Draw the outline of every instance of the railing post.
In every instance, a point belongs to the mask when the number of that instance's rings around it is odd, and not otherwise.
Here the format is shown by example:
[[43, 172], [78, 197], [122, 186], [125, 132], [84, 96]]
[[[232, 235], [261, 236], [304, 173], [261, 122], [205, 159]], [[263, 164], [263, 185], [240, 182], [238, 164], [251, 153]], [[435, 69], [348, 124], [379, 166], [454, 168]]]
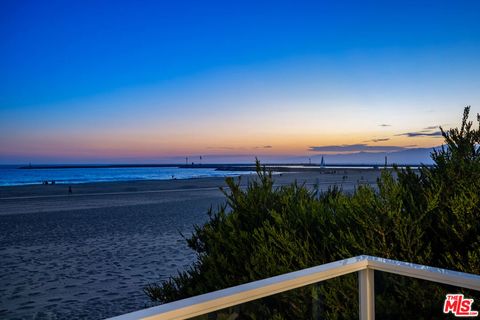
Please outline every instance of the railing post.
[[371, 269], [367, 268], [358, 272], [359, 276], [359, 320], [375, 320], [375, 306], [374, 283], [374, 270]]

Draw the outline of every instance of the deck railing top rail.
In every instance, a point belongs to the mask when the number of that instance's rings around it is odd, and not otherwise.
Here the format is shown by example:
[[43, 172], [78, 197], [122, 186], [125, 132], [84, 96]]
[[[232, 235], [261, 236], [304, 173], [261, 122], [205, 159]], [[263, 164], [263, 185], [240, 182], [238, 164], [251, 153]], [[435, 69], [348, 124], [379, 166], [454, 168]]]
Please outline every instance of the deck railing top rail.
[[185, 319], [205, 314], [229, 307], [308, 285], [351, 273], [366, 270], [377, 270], [401, 275], [480, 291], [480, 275], [471, 274], [399, 261], [371, 256], [363, 255], [355, 257], [272, 277], [196, 296], [166, 304], [141, 310], [111, 318], [111, 320], [130, 320], [137, 319], [162, 320]]

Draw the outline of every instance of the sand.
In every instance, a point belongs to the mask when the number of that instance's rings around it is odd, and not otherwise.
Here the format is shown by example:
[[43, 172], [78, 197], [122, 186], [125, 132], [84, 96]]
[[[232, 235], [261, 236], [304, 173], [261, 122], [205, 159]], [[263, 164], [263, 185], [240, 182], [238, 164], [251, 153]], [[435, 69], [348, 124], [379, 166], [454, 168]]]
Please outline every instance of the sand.
[[[202, 224], [208, 219], [207, 212], [209, 207], [224, 204], [224, 197], [217, 187], [224, 186], [224, 178], [203, 178], [184, 180], [116, 182], [72, 185], [72, 194], [68, 194], [68, 185], [0, 187], [0, 319], [99, 319], [137, 310], [152, 305], [142, 290], [145, 285], [166, 279], [191, 264], [195, 258], [194, 252], [188, 249], [180, 233], [188, 235], [192, 232], [194, 224]], [[317, 182], [323, 190], [334, 184], [341, 184], [348, 193], [359, 183], [374, 183], [379, 174], [378, 170], [337, 170], [318, 172], [286, 173], [274, 176], [277, 185], [287, 184], [295, 180], [310, 187]], [[244, 183], [250, 178], [245, 175]]]

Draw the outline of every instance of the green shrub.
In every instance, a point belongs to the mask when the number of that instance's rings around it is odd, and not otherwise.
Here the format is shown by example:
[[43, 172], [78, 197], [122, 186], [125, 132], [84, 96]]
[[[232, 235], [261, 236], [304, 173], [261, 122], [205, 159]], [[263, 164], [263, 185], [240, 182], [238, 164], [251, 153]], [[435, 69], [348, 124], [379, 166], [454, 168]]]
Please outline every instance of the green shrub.
[[[464, 113], [461, 128], [442, 132], [445, 142], [441, 149], [432, 151], [433, 167], [424, 166], [417, 171], [395, 168], [394, 172], [383, 170], [376, 187], [360, 186], [349, 196], [334, 186], [323, 194], [296, 183], [288, 186], [275, 187], [272, 175], [257, 163], [257, 179], [249, 181], [246, 189], [240, 188], [240, 181], [229, 178], [224, 193], [227, 200], [225, 205], [209, 212], [210, 219], [204, 226], [196, 226], [192, 237], [187, 240], [189, 247], [197, 252], [198, 259], [188, 270], [160, 284], [151, 284], [144, 290], [152, 300], [164, 303], [349, 257], [365, 254], [480, 274], [480, 128], [472, 129], [473, 123], [467, 121], [469, 112], [468, 106]], [[341, 319], [358, 318], [357, 280], [355, 275], [349, 275], [322, 283], [280, 294], [234, 308], [230, 312], [237, 314], [239, 319], [305, 319], [314, 318]], [[428, 319], [441, 315], [445, 291], [454, 289], [422, 281], [376, 272], [377, 317], [387, 319]]]

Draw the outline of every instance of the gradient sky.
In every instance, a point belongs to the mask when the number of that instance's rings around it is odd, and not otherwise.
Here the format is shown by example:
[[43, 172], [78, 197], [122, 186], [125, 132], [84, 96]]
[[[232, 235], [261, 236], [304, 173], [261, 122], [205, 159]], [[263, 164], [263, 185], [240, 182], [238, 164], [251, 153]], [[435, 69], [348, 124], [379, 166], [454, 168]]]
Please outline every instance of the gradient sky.
[[272, 161], [288, 161], [321, 155], [366, 152], [384, 153], [437, 146], [442, 142], [437, 126], [457, 126], [464, 106], [471, 105], [474, 113], [480, 111], [480, 1], [271, 1], [25, 1], [7, 0], [0, 3], [0, 163], [58, 163], [175, 162], [203, 155], [205, 162], [234, 162], [250, 160], [255, 156]]

